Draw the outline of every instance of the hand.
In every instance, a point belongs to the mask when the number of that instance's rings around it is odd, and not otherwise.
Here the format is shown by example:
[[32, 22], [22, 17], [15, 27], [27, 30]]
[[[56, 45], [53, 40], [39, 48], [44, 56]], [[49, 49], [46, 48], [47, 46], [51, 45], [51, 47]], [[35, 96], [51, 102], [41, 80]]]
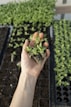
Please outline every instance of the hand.
[[[30, 44], [28, 40], [26, 40], [23, 46], [21, 57], [21, 68], [23, 73], [29, 73], [29, 74], [34, 76], [37, 77], [38, 77], [45, 63], [45, 62], [49, 56], [50, 54], [50, 53], [49, 49], [46, 50], [46, 54], [45, 58], [41, 61], [39, 62], [41, 63], [38, 63], [31, 58], [29, 56], [27, 52], [26, 51], [26, 47]], [[33, 39], [35, 40], [38, 35], [38, 32], [35, 32], [33, 35]], [[39, 33], [40, 40], [41, 39], [43, 39], [43, 35], [42, 37], [43, 33]], [[46, 44], [47, 44], [47, 45], [45, 45], [48, 49], [48, 45], [48, 43], [43, 43]]]

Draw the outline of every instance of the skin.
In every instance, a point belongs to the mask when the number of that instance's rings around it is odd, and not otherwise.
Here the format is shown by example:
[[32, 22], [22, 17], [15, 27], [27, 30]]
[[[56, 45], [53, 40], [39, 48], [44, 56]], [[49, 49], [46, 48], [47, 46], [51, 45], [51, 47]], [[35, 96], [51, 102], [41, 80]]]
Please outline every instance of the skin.
[[[50, 53], [49, 49], [46, 50], [46, 56], [43, 60], [42, 62], [41, 60], [39, 64], [34, 61], [34, 60], [30, 58], [27, 52], [25, 51], [27, 46], [30, 44], [28, 40], [26, 40], [23, 46], [21, 56], [21, 73], [20, 75], [18, 84], [16, 90], [14, 94], [11, 102], [10, 107], [32, 107], [34, 94], [36, 83], [39, 75], [45, 63], [45, 62], [49, 56], [50, 54]], [[36, 31], [33, 35], [33, 39], [35, 40], [37, 36], [42, 37], [40, 36], [39, 36], [40, 34], [38, 35], [38, 31], [37, 33]], [[48, 45], [46, 46], [48, 49]]]

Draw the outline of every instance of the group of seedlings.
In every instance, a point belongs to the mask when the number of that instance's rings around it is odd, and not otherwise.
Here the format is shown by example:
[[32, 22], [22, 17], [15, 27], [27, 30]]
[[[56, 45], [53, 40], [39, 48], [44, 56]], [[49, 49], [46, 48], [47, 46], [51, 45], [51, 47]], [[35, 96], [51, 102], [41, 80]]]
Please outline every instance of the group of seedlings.
[[55, 78], [57, 86], [65, 85], [64, 86], [70, 85], [71, 77], [71, 22], [69, 21], [63, 20], [59, 20], [61, 21], [55, 21], [54, 26], [54, 40], [55, 38], [54, 43], [54, 55], [55, 65], [54, 69], [55, 73]]
[[[18, 56], [19, 57], [20, 56], [22, 47], [25, 40], [26, 39], [30, 39], [32, 37], [33, 33], [38, 31], [39, 32], [43, 32], [45, 36], [44, 36], [46, 40], [44, 41], [46, 41], [49, 35], [48, 35], [47, 31], [48, 27], [45, 26], [45, 23], [36, 23], [34, 24], [29, 22], [29, 23], [24, 22], [23, 25], [22, 25], [18, 27], [14, 27], [14, 29], [12, 33], [12, 35], [10, 39], [9, 46], [10, 49], [11, 47], [11, 62], [13, 62], [16, 58], [17, 54], [20, 53]], [[40, 42], [40, 39], [36, 40], [39, 42]], [[44, 40], [43, 38], [42, 43]], [[42, 51], [41, 49], [40, 51]]]
[[[48, 35], [47, 32], [48, 26], [50, 26], [53, 21], [54, 11], [53, 11], [55, 7], [55, 0], [29, 0], [31, 1], [16, 3], [9, 3], [5, 5], [1, 5], [0, 8], [0, 16], [1, 16], [0, 20], [0, 24], [12, 24], [13, 26], [13, 30], [12, 35], [10, 39], [9, 47], [11, 50], [11, 62], [13, 62], [15, 57], [16, 56], [17, 56], [18, 51], [22, 49], [21, 48], [25, 40], [26, 39], [30, 37], [35, 31], [42, 32], [47, 36]], [[71, 50], [70, 52], [71, 44], [70, 46], [71, 40], [71, 31], [70, 33], [71, 27], [71, 22], [63, 20], [59, 21], [55, 21], [53, 26], [54, 28], [54, 37], [55, 35], [54, 50], [55, 66], [54, 70], [56, 74], [56, 77], [55, 77], [57, 85], [69, 85], [69, 81], [71, 80], [71, 69], [70, 71], [71, 65]], [[30, 52], [29, 48], [28, 51]], [[41, 49], [40, 51], [42, 51]], [[40, 44], [41, 46], [41, 43]]]
[[17, 55], [18, 53], [19, 52], [19, 53], [22, 52], [18, 50], [21, 50], [21, 48], [26, 38], [30, 38], [28, 37], [33, 34], [35, 31], [42, 32], [46, 35], [48, 35], [47, 32], [48, 26], [50, 26], [52, 21], [53, 21], [53, 17], [55, 12], [53, 11], [55, 7], [55, 0], [30, 0], [30, 1], [15, 3], [17, 2], [13, 3], [9, 3], [5, 5], [1, 5], [0, 8], [0, 16], [1, 16], [0, 20], [0, 24], [6, 25], [9, 24], [7, 25], [12, 24], [13, 26], [13, 30], [12, 35], [10, 39], [9, 47], [11, 48], [11, 62], [13, 62], [15, 57], [18, 56], [18, 57], [21, 55]]
[[14, 26], [18, 26], [20, 24], [24, 21], [29, 22], [27, 21], [31, 22], [35, 22], [33, 23], [40, 22], [44, 23], [45, 22], [47, 26], [49, 26], [53, 19], [54, 13], [54, 11], [53, 11], [55, 7], [55, 0], [28, 0], [30, 1], [15, 3], [17, 2], [13, 3], [9, 3], [5, 5], [0, 6], [0, 18], [1, 16], [0, 20], [0, 24], [8, 24], [6, 23], [10, 24], [14, 24]]

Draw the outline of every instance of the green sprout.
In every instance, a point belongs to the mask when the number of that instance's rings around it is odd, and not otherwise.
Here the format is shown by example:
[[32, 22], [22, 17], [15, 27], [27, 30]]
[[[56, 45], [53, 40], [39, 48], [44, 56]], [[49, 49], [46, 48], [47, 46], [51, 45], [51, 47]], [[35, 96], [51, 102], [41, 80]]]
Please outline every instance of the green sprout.
[[39, 36], [37, 36], [35, 41], [32, 41], [32, 37], [31, 35], [29, 39], [31, 42], [35, 42], [34, 43], [28, 46], [27, 46], [26, 50], [29, 54], [29, 57], [32, 57], [36, 62], [40, 62], [40, 60], [42, 60], [45, 56], [46, 47], [44, 46], [43, 45], [44, 42], [47, 42], [47, 38], [44, 38], [40, 40]]

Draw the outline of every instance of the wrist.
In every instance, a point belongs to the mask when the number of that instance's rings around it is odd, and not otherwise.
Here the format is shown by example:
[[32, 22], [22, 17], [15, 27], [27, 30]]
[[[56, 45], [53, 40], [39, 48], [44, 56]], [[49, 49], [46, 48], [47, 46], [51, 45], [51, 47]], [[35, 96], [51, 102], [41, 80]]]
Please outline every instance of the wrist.
[[24, 81], [29, 78], [30, 79], [32, 79], [33, 77], [33, 79], [36, 83], [38, 76], [35, 74], [31, 72], [33, 71], [29, 70], [25, 70], [21, 71], [21, 72], [19, 80], [23, 82]]
[[31, 83], [33, 84], [33, 87], [35, 87], [37, 81], [37, 77], [32, 75], [28, 73], [21, 72], [18, 84], [18, 88], [21, 88], [19, 89], [23, 91], [23, 88], [24, 90], [26, 83], [27, 85], [27, 80], [28, 82], [28, 88]]
[[35, 78], [37, 81], [39, 74], [39, 72], [35, 70], [31, 69], [32, 70], [28, 69], [30, 70], [26, 69], [22, 69], [21, 72], [21, 76], [22, 74], [24, 78], [24, 75], [30, 76]]

